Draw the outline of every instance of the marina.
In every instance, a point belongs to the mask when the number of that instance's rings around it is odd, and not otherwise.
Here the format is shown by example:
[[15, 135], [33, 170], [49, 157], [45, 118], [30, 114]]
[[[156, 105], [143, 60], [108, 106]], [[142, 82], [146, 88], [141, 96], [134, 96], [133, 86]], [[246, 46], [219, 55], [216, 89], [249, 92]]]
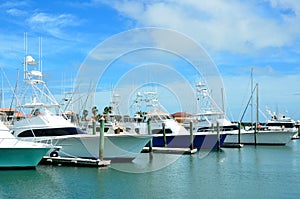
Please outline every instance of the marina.
[[[11, 182], [17, 177], [19, 182], [25, 181], [24, 174], [30, 176], [28, 180], [33, 183], [44, 184], [49, 181], [60, 186], [49, 186], [47, 192], [34, 190], [34, 196], [43, 195], [56, 198], [81, 198], [87, 196], [94, 198], [107, 197], [138, 198], [180, 198], [184, 197], [195, 198], [202, 196], [206, 198], [263, 198], [288, 196], [293, 199], [300, 193], [298, 189], [282, 183], [281, 178], [290, 176], [289, 182], [299, 184], [300, 175], [299, 171], [300, 161], [299, 153], [300, 145], [297, 137], [299, 133], [299, 124], [291, 118], [275, 113], [264, 123], [256, 121], [247, 126], [241, 127], [241, 121], [234, 123], [228, 120], [222, 101], [217, 104], [208, 85], [198, 82], [195, 87], [196, 104], [192, 113], [182, 112], [171, 114], [160, 104], [157, 91], [138, 92], [130, 108], [136, 108], [131, 116], [119, 113], [119, 102], [112, 100], [111, 105], [104, 108], [103, 113], [98, 113], [98, 108], [93, 105], [90, 109], [93, 116], [89, 115], [86, 106], [81, 115], [73, 110], [67, 111], [62, 109], [63, 104], [59, 104], [48, 88], [43, 78], [41, 60], [37, 61], [27, 53], [27, 37], [25, 33], [25, 55], [23, 64], [24, 72], [23, 86], [19, 96], [15, 93], [17, 103], [14, 108], [3, 108], [1, 116], [5, 123], [1, 123], [3, 131], [0, 137], [0, 164], [3, 187], [11, 183], [10, 189], [19, 184]], [[21, 196], [16, 192], [8, 192], [0, 187], [0, 198], [13, 198]], [[27, 143], [26, 149], [15, 151], [19, 143]], [[30, 191], [24, 188], [20, 194], [26, 198]], [[16, 142], [6, 148], [8, 138]], [[256, 192], [263, 184], [264, 191]], [[74, 107], [70, 98], [67, 105]], [[269, 186], [275, 179], [277, 184]], [[27, 144], [31, 144], [39, 147], [31, 147]], [[17, 171], [6, 171], [17, 168]], [[76, 186], [68, 186], [73, 182]], [[120, 96], [114, 92], [113, 96]], [[38, 182], [34, 181], [37, 176]], [[258, 100], [256, 104], [258, 110]]]
[[299, 197], [300, 171], [300, 140], [295, 140], [284, 146], [245, 146], [239, 149], [225, 148], [218, 152], [214, 151], [209, 153], [198, 153], [191, 155], [178, 155], [154, 154], [151, 161], [148, 153], [142, 154], [132, 163], [112, 163], [107, 167], [96, 168], [82, 167], [74, 167], [39, 165], [35, 170], [1, 171], [0, 192], [0, 198], [81, 198], [85, 197], [94, 198], [195, 198], [201, 197], [206, 198], [283, 198], [295, 199]]
[[265, 0], [258, 3], [253, 1], [232, 0], [229, 4], [222, 1], [197, 0], [181, 1], [160, 0], [152, 1], [125, 0], [105, 1], [101, 0], [49, 1], [42, 2], [28, 0], [16, 1], [6, 0], [0, 3], [0, 82], [0, 199], [12, 198], [33, 199], [63, 198], [172, 199], [254, 199], [298, 199], [300, 195], [300, 89], [299, 85], [300, 73], [300, 29], [298, 24], [300, 17], [300, 1]]

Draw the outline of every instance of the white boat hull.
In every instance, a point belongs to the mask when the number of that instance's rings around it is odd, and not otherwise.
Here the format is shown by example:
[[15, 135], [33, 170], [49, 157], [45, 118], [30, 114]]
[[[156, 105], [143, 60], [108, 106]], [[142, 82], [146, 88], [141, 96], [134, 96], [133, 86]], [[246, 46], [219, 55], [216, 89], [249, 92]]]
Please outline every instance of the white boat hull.
[[[131, 161], [139, 155], [143, 148], [150, 140], [152, 136], [144, 135], [124, 135], [110, 134], [104, 136], [104, 159], [115, 161]], [[61, 136], [57, 136], [51, 138], [53, 145], [62, 147], [58, 152], [58, 156], [65, 157], [73, 157], [95, 159], [99, 159], [99, 151], [100, 135], [78, 134], [79, 135]], [[46, 138], [49, 139], [49, 137]]]
[[41, 143], [27, 142], [21, 141], [17, 139], [11, 134], [6, 126], [0, 121], [0, 169], [17, 169], [32, 168], [36, 167], [46, 153], [52, 149], [54, 150], [54, 147], [52, 145], [48, 145]]
[[[295, 131], [260, 131], [255, 135], [253, 131], [248, 132], [246, 131], [242, 131], [240, 135], [240, 143], [243, 144], [247, 144], [251, 145], [255, 144], [262, 145], [283, 145], [287, 144], [296, 133]], [[238, 133], [236, 132], [232, 134], [228, 134], [225, 140], [224, 144], [233, 144], [238, 143]], [[256, 143], [255, 140], [255, 136], [256, 138]]]
[[26, 147], [22, 148], [17, 147], [13, 148], [9, 147], [9, 148], [4, 147], [0, 147], [0, 168], [3, 169], [3, 168], [8, 169], [17, 169], [32, 168], [36, 167], [43, 157], [48, 152], [50, 148], [44, 148], [46, 147], [38, 148], [34, 148]]

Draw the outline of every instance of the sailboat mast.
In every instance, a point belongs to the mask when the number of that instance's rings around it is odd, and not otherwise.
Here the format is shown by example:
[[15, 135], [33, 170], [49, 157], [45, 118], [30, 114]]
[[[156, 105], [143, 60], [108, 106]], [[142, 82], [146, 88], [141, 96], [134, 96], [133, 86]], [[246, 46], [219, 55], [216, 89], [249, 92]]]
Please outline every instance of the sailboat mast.
[[251, 94], [252, 92], [251, 97], [251, 125], [253, 128], [253, 96], [252, 98], [253, 92], [252, 94], [253, 90], [253, 68], [251, 68]]
[[258, 88], [258, 83], [256, 83], [256, 124], [258, 124], [259, 120], [259, 114], [258, 116], [259, 108], [259, 103]]
[[259, 109], [259, 105], [258, 101], [259, 103], [258, 94], [258, 83], [256, 83], [256, 119], [255, 130], [255, 134], [254, 132], [255, 136], [255, 146], [257, 143], [257, 139], [256, 135], [258, 131], [258, 124], [259, 118], [258, 120], [259, 115], [258, 114]]

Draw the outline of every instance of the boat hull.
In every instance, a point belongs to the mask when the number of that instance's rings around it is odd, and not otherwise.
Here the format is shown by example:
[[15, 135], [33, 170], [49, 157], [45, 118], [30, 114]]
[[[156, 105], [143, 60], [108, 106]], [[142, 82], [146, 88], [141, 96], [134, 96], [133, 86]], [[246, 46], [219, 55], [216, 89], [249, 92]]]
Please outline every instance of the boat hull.
[[[151, 136], [145, 135], [135, 135], [137, 136], [129, 135], [119, 135], [114, 134], [110, 135], [105, 135], [104, 140], [104, 159], [111, 160], [115, 162], [126, 161], [131, 161], [139, 155], [143, 148], [149, 141], [151, 138]], [[62, 157], [77, 157], [81, 158], [98, 159], [99, 155], [100, 135], [93, 135], [83, 134], [85, 135], [67, 136], [58, 136], [52, 139], [52, 144], [56, 146], [61, 146], [62, 148], [58, 151], [58, 155]]]
[[[195, 133], [193, 139], [193, 147], [199, 149], [217, 149], [218, 147], [218, 135], [213, 133], [209, 134], [210, 133], [206, 134]], [[167, 147], [172, 148], [189, 148], [191, 144], [190, 139], [191, 138], [189, 134], [181, 134], [177, 135], [166, 135], [166, 139]], [[163, 135], [154, 135], [153, 140], [153, 146], [156, 147], [163, 147], [165, 146], [164, 141], [164, 139]], [[222, 146], [224, 141], [226, 137], [226, 134], [220, 134], [220, 146]]]
[[[256, 144], [259, 145], [286, 145], [296, 133], [297, 132], [291, 131], [259, 131], [256, 135], [256, 143], [255, 140], [255, 135], [252, 130], [252, 132], [242, 132], [240, 135], [240, 142], [241, 144], [252, 145]], [[227, 144], [234, 144], [238, 143], [238, 133], [233, 133], [235, 134], [228, 134], [226, 138], [224, 143]]]
[[0, 169], [30, 169], [35, 168], [42, 159], [45, 154], [51, 149], [49, 148], [20, 148], [2, 148], [1, 146], [0, 151]]

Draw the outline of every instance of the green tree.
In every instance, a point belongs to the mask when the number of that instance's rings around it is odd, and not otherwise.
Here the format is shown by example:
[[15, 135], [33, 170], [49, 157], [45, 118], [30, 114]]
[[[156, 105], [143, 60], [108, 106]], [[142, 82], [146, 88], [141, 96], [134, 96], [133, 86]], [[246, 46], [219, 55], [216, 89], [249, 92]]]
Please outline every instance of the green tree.
[[97, 116], [98, 110], [96, 106], [95, 105], [92, 109], [93, 117], [96, 118]]
[[112, 112], [112, 108], [113, 107], [109, 106], [104, 108], [103, 113], [105, 115], [113, 113]]
[[82, 121], [86, 121], [87, 120], [88, 112], [87, 110], [83, 110]]

